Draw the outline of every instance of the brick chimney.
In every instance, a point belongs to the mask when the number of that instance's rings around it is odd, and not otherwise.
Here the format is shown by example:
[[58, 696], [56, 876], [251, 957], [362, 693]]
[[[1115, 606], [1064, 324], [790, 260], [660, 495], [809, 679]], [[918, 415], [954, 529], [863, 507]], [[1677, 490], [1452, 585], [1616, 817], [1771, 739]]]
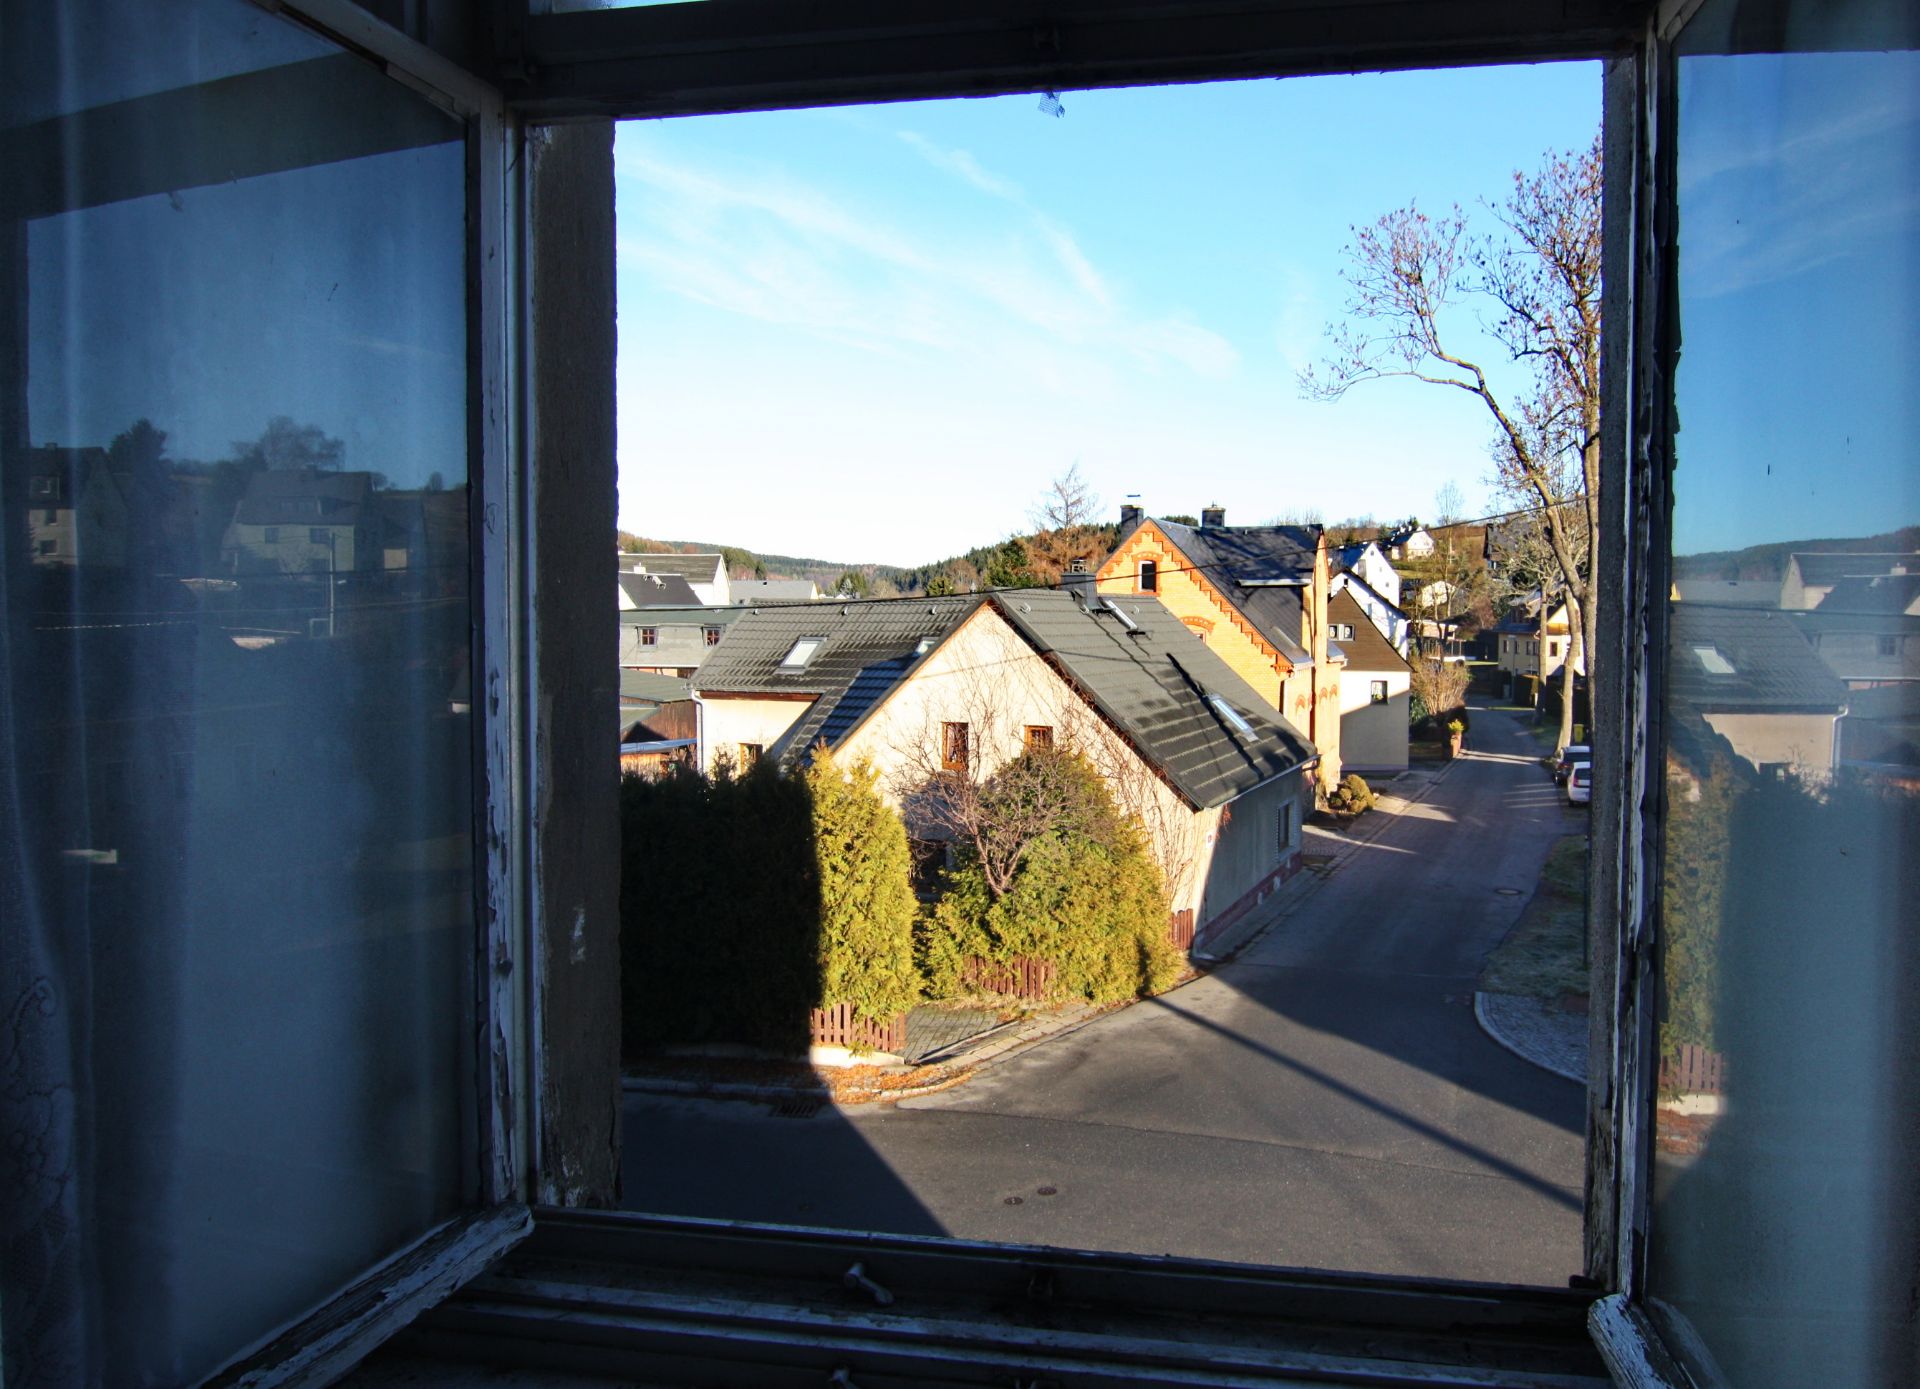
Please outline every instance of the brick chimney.
[[1225, 512], [1223, 507], [1216, 505], [1201, 509], [1200, 524], [1202, 529], [1221, 528], [1225, 527]]
[[1137, 505], [1129, 503], [1123, 503], [1120, 509], [1120, 529], [1124, 533], [1136, 527], [1142, 519], [1142, 509]]

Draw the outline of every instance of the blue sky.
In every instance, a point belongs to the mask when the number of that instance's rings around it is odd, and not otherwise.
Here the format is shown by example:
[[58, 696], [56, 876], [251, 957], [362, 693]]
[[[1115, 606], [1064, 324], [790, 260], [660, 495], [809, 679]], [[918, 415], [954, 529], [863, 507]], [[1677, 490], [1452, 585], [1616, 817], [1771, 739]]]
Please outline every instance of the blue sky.
[[1677, 381], [1675, 549], [1680, 553], [1735, 548], [1763, 542], [1876, 534], [1920, 522], [1920, 472], [1913, 461], [1920, 428], [1920, 345], [1915, 338], [1920, 289], [1920, 53], [1832, 53], [1695, 57], [1682, 61], [1680, 77], [1680, 270], [1683, 347]]
[[1584, 148], [1600, 122], [1600, 71], [1586, 64], [1064, 93], [1065, 117], [1043, 115], [1033, 96], [623, 124], [616, 145], [619, 240], [621, 526], [647, 534], [849, 561], [924, 563], [1018, 531], [1049, 478], [1076, 462], [1113, 511], [1132, 492], [1153, 512], [1191, 512], [1216, 501], [1244, 523], [1310, 509], [1327, 516], [1431, 514], [1436, 489], [1455, 481], [1473, 508], [1486, 502], [1488, 417], [1468, 396], [1402, 381], [1365, 384], [1336, 405], [1303, 401], [1295, 381], [1345, 301], [1338, 271], [1350, 228], [1413, 200], [1434, 211], [1501, 197], [1515, 169], [1536, 169], [1547, 150]]

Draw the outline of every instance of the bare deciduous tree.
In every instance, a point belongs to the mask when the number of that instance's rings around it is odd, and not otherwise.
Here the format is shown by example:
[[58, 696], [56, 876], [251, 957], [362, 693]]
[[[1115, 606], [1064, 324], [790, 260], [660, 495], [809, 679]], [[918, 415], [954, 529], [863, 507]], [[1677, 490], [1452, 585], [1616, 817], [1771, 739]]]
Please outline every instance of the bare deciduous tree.
[[1066, 472], [1052, 479], [1047, 490], [1029, 513], [1029, 519], [1037, 531], [1051, 531], [1095, 524], [1099, 521], [1102, 499], [1081, 475], [1077, 459]]
[[895, 741], [896, 767], [891, 784], [910, 834], [919, 839], [946, 839], [972, 848], [988, 889], [996, 899], [1009, 890], [1030, 847], [1043, 836], [1086, 819], [1091, 811], [1084, 798], [1084, 783], [1061, 764], [1073, 749], [1061, 745], [1030, 750], [1034, 755], [1005, 757], [1005, 749], [1019, 747], [1011, 720], [989, 681], [972, 681], [959, 696], [943, 702], [937, 719], [929, 714], [923, 725]]
[[[1508, 196], [1493, 212], [1504, 231], [1493, 237], [1472, 237], [1461, 209], [1436, 219], [1409, 204], [1356, 231], [1344, 275], [1351, 289], [1348, 323], [1330, 330], [1332, 352], [1321, 369], [1302, 374], [1302, 387], [1310, 396], [1333, 400], [1361, 381], [1398, 376], [1458, 390], [1479, 400], [1495, 422], [1495, 483], [1503, 495], [1538, 509], [1568, 605], [1571, 635], [1594, 670], [1587, 634], [1592, 606], [1590, 576], [1569, 518], [1579, 515], [1590, 543], [1598, 529], [1601, 156], [1597, 139], [1584, 153], [1551, 154], [1535, 175], [1516, 174]], [[1531, 380], [1521, 396], [1503, 396], [1480, 363], [1457, 349], [1460, 317], [1472, 301], [1483, 306], [1485, 326], [1513, 360], [1530, 368]], [[1571, 730], [1563, 717], [1562, 743]]]

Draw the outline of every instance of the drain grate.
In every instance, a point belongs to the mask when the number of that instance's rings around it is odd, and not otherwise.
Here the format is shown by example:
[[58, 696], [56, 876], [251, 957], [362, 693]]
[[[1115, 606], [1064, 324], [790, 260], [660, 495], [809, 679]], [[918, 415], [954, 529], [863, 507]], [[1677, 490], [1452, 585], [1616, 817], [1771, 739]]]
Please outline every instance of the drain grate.
[[824, 1101], [817, 1097], [796, 1095], [773, 1102], [770, 1106], [771, 1117], [794, 1119], [808, 1119], [816, 1116], [823, 1107]]

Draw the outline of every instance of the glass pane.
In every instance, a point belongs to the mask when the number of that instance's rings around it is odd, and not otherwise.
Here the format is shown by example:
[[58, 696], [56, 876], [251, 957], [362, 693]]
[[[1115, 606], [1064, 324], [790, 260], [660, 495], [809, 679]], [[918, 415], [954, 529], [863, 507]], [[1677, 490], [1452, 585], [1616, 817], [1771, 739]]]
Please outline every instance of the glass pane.
[[87, 6], [8, 4], [10, 153], [22, 161], [0, 222], [0, 413], [5, 510], [0, 725], [0, 956], [6, 1373], [11, 1382], [158, 1384], [196, 1381], [461, 1204], [472, 895], [468, 620], [464, 127], [362, 63], [240, 0]]
[[1920, 957], [1913, 939], [1920, 819], [1920, 487], [1913, 451], [1920, 358], [1911, 329], [1920, 305], [1920, 60], [1894, 31], [1895, 6], [1713, 3], [1694, 21], [1679, 68], [1681, 362], [1674, 517], [1659, 1069], [1649, 1288], [1675, 1342], [1708, 1376], [1747, 1386], [1911, 1383], [1916, 1231], [1912, 1102]]
[[[1322, 327], [1352, 297], [1344, 248], [1396, 208], [1474, 206], [1476, 249], [1517, 183], [1559, 208], [1573, 260], [1598, 251], [1596, 67], [1540, 67], [1068, 93], [1064, 119], [1031, 95], [621, 124], [614, 144], [620, 280], [620, 626], [626, 1089], [623, 1200], [653, 1213], [1556, 1287], [1579, 1272], [1584, 1119], [1586, 779], [1542, 765], [1587, 721], [1554, 559], [1537, 536], [1495, 524], [1532, 495], [1460, 492], [1483, 474], [1495, 417], [1464, 392], [1409, 380], [1366, 381], [1341, 403], [1299, 398], [1298, 371], [1329, 353]], [[1546, 386], [1483, 329], [1492, 310], [1460, 277], [1436, 332], [1531, 412]], [[1465, 659], [1498, 625], [1533, 643], [1529, 657]]]

